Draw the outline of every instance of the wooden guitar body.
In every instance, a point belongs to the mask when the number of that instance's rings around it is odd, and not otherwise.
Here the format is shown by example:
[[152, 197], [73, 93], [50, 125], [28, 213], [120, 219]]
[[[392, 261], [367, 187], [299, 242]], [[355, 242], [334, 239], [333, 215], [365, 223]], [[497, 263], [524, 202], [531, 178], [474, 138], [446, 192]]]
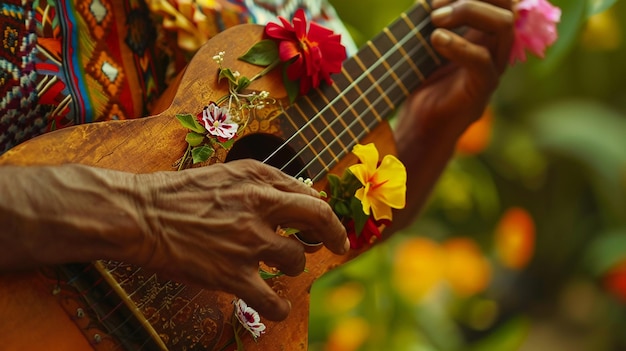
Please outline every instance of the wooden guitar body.
[[[61, 269], [54, 267], [39, 271], [0, 275], [0, 349], [9, 350], [162, 349], [181, 350], [235, 348], [232, 320], [233, 296], [220, 292], [203, 290], [157, 279], [154, 274], [122, 263], [101, 261], [85, 265], [75, 265]], [[187, 131], [175, 118], [176, 114], [196, 114], [207, 104], [227, 94], [227, 83], [217, 81], [218, 65], [211, 59], [217, 52], [226, 51], [224, 66], [237, 70], [247, 77], [253, 76], [262, 69], [236, 59], [262, 38], [262, 26], [244, 25], [233, 28], [214, 38], [198, 52], [172, 92], [176, 92], [167, 108], [154, 116], [141, 119], [88, 124], [56, 131], [16, 146], [0, 157], [0, 165], [56, 165], [73, 163], [137, 173], [176, 171], [176, 166], [186, 148], [185, 136]], [[324, 248], [307, 255], [307, 272], [297, 277], [277, 277], [267, 281], [279, 294], [288, 298], [294, 307], [286, 321], [277, 323], [266, 321], [267, 331], [255, 342], [250, 335], [241, 335], [246, 350], [307, 350], [309, 291], [313, 282], [324, 273], [356, 256], [358, 252], [338, 257]], [[240, 142], [246, 145], [240, 150], [264, 148], [263, 144], [287, 139], [288, 121], [281, 117], [286, 104], [286, 95], [279, 72], [275, 71], [249, 86], [252, 91], [267, 91], [277, 100], [275, 105], [255, 115], [233, 147], [237, 149]], [[389, 126], [383, 121], [369, 131], [360, 143], [375, 142], [382, 155], [394, 152], [394, 145]], [[356, 158], [346, 154], [329, 172], [340, 175], [346, 167], [357, 162]], [[227, 150], [218, 150], [208, 163], [223, 162], [228, 158]], [[319, 190], [326, 185], [321, 181], [315, 185]], [[241, 157], [254, 157], [243, 152]]]

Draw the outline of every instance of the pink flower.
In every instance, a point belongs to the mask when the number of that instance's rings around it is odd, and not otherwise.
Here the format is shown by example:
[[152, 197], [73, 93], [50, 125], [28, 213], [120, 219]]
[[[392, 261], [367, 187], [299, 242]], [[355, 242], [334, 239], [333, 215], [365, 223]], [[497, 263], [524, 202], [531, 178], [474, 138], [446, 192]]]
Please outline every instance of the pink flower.
[[239, 299], [233, 301], [234, 307], [235, 305], [234, 313], [237, 319], [245, 329], [249, 331], [253, 335], [254, 339], [258, 338], [261, 334], [265, 332], [266, 326], [260, 321], [260, 317], [258, 313], [253, 309], [246, 304], [243, 300]]
[[522, 62], [526, 62], [526, 56], [525, 49], [539, 57], [543, 59], [546, 48], [554, 43], [558, 37], [556, 25], [560, 20], [561, 14], [561, 10], [551, 4], [546, 0], [521, 0], [514, 5], [514, 10], [516, 14], [515, 29], [515, 39], [509, 59], [510, 63], [513, 64], [518, 60]]
[[198, 114], [197, 117], [198, 121], [205, 127], [209, 134], [216, 136], [220, 142], [223, 142], [231, 139], [236, 135], [238, 128], [238, 124], [232, 121], [230, 113], [227, 107], [220, 107], [213, 102], [211, 102], [208, 106], [204, 107], [203, 111]]
[[295, 14], [293, 20], [293, 25], [283, 17], [278, 17], [283, 24], [268, 23], [265, 29], [265, 33], [268, 37], [279, 41], [279, 57], [282, 62], [291, 62], [287, 68], [287, 75], [290, 80], [295, 81], [300, 80], [300, 86], [299, 91], [301, 95], [306, 94], [310, 88], [317, 88], [322, 80], [332, 84], [330, 74], [340, 72], [342, 63], [347, 57], [345, 48], [341, 43], [341, 36], [322, 26], [312, 21], [308, 26], [303, 9], [298, 9]]

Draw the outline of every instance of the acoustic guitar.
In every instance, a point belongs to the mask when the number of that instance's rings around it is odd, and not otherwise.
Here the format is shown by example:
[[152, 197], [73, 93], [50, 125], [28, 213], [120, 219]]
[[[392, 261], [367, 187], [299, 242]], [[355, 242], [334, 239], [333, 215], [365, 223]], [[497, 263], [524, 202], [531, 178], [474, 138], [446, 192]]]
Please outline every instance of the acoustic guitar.
[[[232, 318], [234, 296], [222, 292], [208, 291], [162, 279], [151, 272], [122, 262], [98, 261], [84, 264], [72, 264], [29, 272], [0, 275], [0, 350], [236, 350]], [[427, 40], [434, 28], [429, 19], [430, 6], [425, 0], [421, 0], [344, 63], [342, 72], [333, 77], [334, 84], [322, 86], [289, 106], [279, 72], [273, 72], [248, 86], [253, 91], [269, 91], [272, 97], [283, 97], [271, 108], [265, 108], [252, 119], [229, 151], [217, 151], [208, 164], [242, 158], [265, 160], [291, 174], [301, 173], [313, 180], [318, 190], [325, 188], [325, 174], [332, 173], [341, 175], [346, 167], [358, 161], [349, 152], [356, 143], [374, 142], [382, 155], [396, 152], [391, 132], [385, 119], [441, 62]], [[247, 77], [253, 76], [262, 69], [236, 59], [262, 38], [263, 26], [241, 25], [228, 30], [210, 40], [195, 56], [171, 91], [175, 92], [162, 112], [148, 118], [81, 125], [52, 132], [14, 147], [0, 158], [0, 165], [53, 165], [74, 163], [138, 173], [173, 170], [188, 146], [185, 141], [186, 129], [174, 118], [176, 114], [195, 113], [209, 102], [227, 94], [227, 84], [217, 81], [218, 66], [211, 58], [220, 50], [227, 53], [223, 66], [237, 70]], [[356, 257], [361, 252], [354, 250], [345, 256], [338, 256], [323, 248], [307, 255], [306, 272], [296, 277], [277, 277], [266, 280], [274, 290], [291, 301], [293, 310], [284, 322], [263, 321], [268, 328], [255, 342], [251, 335], [239, 334], [246, 350], [307, 350], [310, 287], [315, 280], [326, 272]]]

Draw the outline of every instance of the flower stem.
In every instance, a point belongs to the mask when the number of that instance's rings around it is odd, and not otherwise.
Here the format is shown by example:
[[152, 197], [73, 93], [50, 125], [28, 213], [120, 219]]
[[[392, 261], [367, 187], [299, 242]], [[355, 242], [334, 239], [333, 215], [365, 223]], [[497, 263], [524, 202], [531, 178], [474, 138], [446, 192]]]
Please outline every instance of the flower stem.
[[255, 81], [255, 80], [260, 78], [275, 68], [281, 62], [280, 60], [276, 60], [266, 67], [260, 72], [251, 78], [250, 81]]
[[180, 171], [182, 170], [187, 161], [187, 159], [191, 150], [191, 146], [188, 144], [187, 148], [185, 152], [182, 157], [177, 170]]

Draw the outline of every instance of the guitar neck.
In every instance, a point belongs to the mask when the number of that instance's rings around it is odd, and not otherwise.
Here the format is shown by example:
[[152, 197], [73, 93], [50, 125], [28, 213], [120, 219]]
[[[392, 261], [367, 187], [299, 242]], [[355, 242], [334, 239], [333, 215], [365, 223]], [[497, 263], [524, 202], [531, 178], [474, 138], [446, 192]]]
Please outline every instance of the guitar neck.
[[430, 34], [434, 29], [429, 16], [431, 9], [425, 0], [421, 0], [369, 42], [352, 57], [345, 62], [341, 73], [333, 76], [334, 84], [323, 86], [297, 101], [285, 111], [285, 116], [290, 122], [291, 130], [285, 130], [285, 135], [292, 135], [288, 142], [292, 149], [299, 150], [298, 155], [304, 162], [306, 173], [299, 176], [308, 176], [314, 181], [319, 180], [365, 136], [396, 109], [408, 95], [420, 85], [442, 62], [431, 46], [429, 40]]

